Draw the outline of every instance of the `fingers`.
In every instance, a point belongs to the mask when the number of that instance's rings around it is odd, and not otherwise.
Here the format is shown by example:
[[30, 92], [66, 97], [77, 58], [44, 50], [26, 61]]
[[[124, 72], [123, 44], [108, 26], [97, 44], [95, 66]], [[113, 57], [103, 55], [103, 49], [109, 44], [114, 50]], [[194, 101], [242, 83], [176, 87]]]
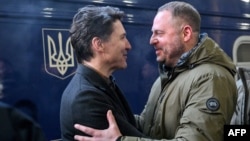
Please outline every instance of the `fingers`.
[[109, 127], [111, 124], [114, 124], [114, 121], [116, 123], [114, 116], [111, 110], [108, 110], [107, 114], [107, 118], [109, 123]]
[[116, 121], [113, 115], [111, 110], [108, 110], [107, 115], [107, 119], [109, 123], [109, 126], [112, 126], [117, 125]]
[[89, 135], [94, 136], [95, 134], [95, 130], [97, 130], [83, 125], [77, 124], [75, 124], [74, 127], [79, 130]]
[[76, 135], [74, 137], [75, 140], [80, 141], [92, 141], [91, 137], [84, 136]]
[[111, 135], [110, 133], [110, 137], [114, 138], [115, 141], [119, 136], [123, 136], [122, 135], [120, 131], [114, 116], [113, 115], [111, 110], [108, 110], [107, 115], [107, 119], [109, 123], [109, 128], [108, 129], [109, 131], [108, 132], [113, 134]]

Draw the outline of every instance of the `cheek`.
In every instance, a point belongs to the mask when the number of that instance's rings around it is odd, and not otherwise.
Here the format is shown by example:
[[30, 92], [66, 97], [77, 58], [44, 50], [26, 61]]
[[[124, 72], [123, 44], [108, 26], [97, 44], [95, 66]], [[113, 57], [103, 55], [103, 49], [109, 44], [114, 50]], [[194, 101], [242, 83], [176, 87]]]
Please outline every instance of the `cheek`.
[[119, 60], [117, 59], [121, 58], [121, 50], [117, 48], [113, 48], [115, 49], [110, 50], [110, 56], [115, 60]]

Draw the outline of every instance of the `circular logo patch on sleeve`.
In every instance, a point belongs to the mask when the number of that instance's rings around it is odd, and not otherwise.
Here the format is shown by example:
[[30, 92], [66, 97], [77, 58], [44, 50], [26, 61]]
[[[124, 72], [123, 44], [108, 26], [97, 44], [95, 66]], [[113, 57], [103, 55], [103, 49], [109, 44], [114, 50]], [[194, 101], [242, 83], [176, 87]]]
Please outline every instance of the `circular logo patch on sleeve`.
[[209, 98], [206, 103], [207, 108], [212, 111], [215, 111], [219, 109], [220, 105], [219, 101], [215, 98]]

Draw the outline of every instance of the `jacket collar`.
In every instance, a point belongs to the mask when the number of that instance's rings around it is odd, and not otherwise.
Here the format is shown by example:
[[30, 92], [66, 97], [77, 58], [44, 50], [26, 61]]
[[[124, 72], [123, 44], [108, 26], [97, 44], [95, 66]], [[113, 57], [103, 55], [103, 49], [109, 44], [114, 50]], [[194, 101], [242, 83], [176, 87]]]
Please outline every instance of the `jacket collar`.
[[[81, 74], [84, 78], [96, 87], [100, 89], [105, 90], [108, 88], [110, 88], [111, 83], [113, 84], [114, 78], [113, 76], [108, 77], [110, 78], [105, 78], [97, 72], [91, 68], [82, 64], [78, 64], [78, 66], [76, 72], [77, 73]], [[112, 89], [108, 89], [110, 90]]]

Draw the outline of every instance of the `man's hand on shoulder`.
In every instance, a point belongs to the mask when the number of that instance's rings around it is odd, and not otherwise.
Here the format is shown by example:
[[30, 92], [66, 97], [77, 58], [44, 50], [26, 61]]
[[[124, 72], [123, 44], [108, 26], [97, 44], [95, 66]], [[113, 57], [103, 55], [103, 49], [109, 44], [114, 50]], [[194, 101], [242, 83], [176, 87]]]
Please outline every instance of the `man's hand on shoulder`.
[[107, 119], [109, 123], [109, 127], [107, 129], [101, 130], [96, 129], [88, 127], [83, 125], [77, 124], [74, 125], [75, 128], [91, 136], [91, 137], [86, 136], [76, 135], [74, 137], [75, 140], [80, 141], [115, 141], [120, 137], [122, 136], [118, 127], [115, 119], [113, 115], [111, 110], [108, 110], [107, 115]]

